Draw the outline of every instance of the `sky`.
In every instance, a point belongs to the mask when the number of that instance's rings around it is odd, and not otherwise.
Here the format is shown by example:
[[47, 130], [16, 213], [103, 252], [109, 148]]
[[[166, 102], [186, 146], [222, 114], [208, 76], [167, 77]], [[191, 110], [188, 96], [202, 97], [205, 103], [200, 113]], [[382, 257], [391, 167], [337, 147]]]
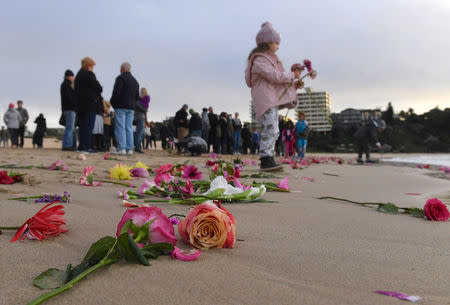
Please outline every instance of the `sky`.
[[199, 112], [205, 106], [213, 106], [216, 112], [239, 112], [244, 120], [249, 118], [250, 89], [245, 84], [244, 75], [248, 54], [255, 45], [255, 37], [263, 22], [270, 21], [281, 36], [280, 48], [277, 54], [287, 69], [294, 63], [310, 59], [319, 76], [314, 80], [307, 80], [306, 85], [317, 91], [327, 91], [330, 95], [332, 113], [348, 108], [385, 108], [388, 102], [392, 102], [395, 111], [414, 109], [417, 114], [438, 106], [442, 109], [450, 106], [449, 82], [450, 78], [450, 0], [385, 0], [373, 1], [361, 0], [233, 1], [146, 1], [142, 0], [114, 1], [79, 0], [75, 1], [4, 1], [0, 13], [0, 62], [2, 69], [0, 76], [0, 113], [2, 117], [9, 103], [23, 100], [32, 120], [41, 112], [47, 117], [48, 126], [56, 127], [61, 112], [59, 88], [66, 68], [78, 72], [82, 57], [89, 56], [97, 62], [94, 71], [103, 88], [103, 97], [109, 101], [121, 62], [128, 61], [133, 65], [131, 71], [142, 87], [147, 87], [151, 96], [149, 120], [160, 120], [173, 115], [185, 103]]

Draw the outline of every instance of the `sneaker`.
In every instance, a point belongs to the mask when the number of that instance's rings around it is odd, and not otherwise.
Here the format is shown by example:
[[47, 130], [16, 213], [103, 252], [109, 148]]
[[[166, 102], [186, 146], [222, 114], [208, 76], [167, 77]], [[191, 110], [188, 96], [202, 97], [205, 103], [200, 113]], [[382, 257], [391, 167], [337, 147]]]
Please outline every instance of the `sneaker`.
[[111, 154], [116, 155], [125, 155], [127, 154], [125, 150], [123, 148], [122, 150], [116, 151], [111, 152]]
[[282, 166], [282, 165], [275, 162], [273, 158], [274, 157], [267, 156], [265, 157], [261, 157], [260, 162], [260, 170], [269, 172], [272, 171], [281, 171], [283, 167]]
[[363, 159], [359, 158], [356, 160], [358, 163], [364, 163]]
[[126, 155], [130, 156], [133, 155], [133, 150], [128, 150], [127, 152], [126, 150]]
[[366, 159], [366, 163], [376, 163], [374, 160], [370, 159]]
[[135, 150], [136, 154], [137, 153], [143, 154], [144, 152], [141, 150]]
[[97, 150], [92, 149], [88, 149], [87, 152], [89, 154], [96, 154], [97, 152]]

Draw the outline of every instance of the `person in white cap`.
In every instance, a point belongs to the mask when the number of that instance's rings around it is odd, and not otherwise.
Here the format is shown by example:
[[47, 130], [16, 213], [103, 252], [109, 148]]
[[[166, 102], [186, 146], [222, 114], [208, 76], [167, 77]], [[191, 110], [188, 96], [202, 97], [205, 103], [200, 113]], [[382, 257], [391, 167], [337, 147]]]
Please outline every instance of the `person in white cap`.
[[296, 93], [297, 85], [291, 86], [281, 99], [280, 98], [288, 85], [292, 84], [294, 80], [300, 78], [301, 70], [294, 70], [296, 72], [286, 71], [275, 53], [278, 50], [281, 38], [279, 33], [275, 31], [269, 22], [264, 22], [256, 37], [256, 42], [257, 46], [250, 52], [245, 77], [247, 85], [251, 88], [251, 93], [253, 105], [256, 114], [256, 118], [261, 126], [260, 154], [260, 168], [264, 171], [273, 171], [282, 169], [281, 165], [275, 163], [273, 155], [276, 141], [279, 135], [278, 120], [278, 110], [285, 108], [294, 108], [297, 102], [297, 97]]

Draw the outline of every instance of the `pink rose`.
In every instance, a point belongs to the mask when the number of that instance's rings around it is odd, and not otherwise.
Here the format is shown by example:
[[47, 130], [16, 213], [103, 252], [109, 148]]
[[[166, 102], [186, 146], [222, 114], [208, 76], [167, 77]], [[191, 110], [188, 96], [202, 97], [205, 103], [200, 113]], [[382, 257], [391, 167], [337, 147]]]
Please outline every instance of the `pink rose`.
[[437, 221], [447, 221], [450, 217], [450, 213], [445, 204], [440, 201], [439, 199], [435, 198], [427, 200], [427, 201], [424, 207], [424, 213], [426, 217], [430, 220]]
[[148, 171], [144, 168], [134, 168], [130, 170], [130, 172], [132, 177], [149, 177], [149, 175]]
[[168, 173], [164, 173], [159, 175], [154, 178], [154, 182], [157, 186], [161, 186], [162, 182], [164, 182], [166, 183], [175, 178]]
[[58, 160], [54, 162], [54, 163], [47, 167], [47, 169], [52, 170], [60, 170], [63, 165], [64, 165], [64, 161], [62, 160]]
[[289, 183], [287, 175], [285, 178], [280, 181], [274, 181], [277, 183], [277, 187], [281, 189], [288, 190], [290, 190]]
[[[160, 208], [154, 207], [140, 207], [135, 209], [127, 209], [123, 216], [118, 225], [117, 230], [116, 236], [119, 237], [120, 236], [120, 232], [124, 224], [130, 219], [136, 226], [140, 227], [150, 221], [154, 221], [150, 224], [149, 231], [149, 241], [138, 241], [143, 244], [164, 243], [170, 243], [175, 245], [177, 241], [172, 223], [166, 215], [162, 212]], [[128, 234], [132, 234], [131, 229]]]
[[204, 203], [194, 207], [189, 213], [184, 220], [180, 220], [178, 227], [178, 231], [185, 242], [188, 243], [194, 247], [202, 249], [207, 249], [215, 247], [220, 248], [233, 248], [235, 244], [236, 238], [235, 230], [236, 222], [232, 214], [220, 205], [218, 206], [212, 203]]

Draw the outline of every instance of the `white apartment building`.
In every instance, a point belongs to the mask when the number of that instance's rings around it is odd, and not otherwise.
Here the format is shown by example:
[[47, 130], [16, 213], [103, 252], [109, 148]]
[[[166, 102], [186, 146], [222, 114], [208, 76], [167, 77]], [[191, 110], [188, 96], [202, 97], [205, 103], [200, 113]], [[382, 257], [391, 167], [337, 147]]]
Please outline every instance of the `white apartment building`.
[[330, 116], [330, 100], [328, 92], [313, 92], [311, 88], [307, 87], [305, 89], [306, 93], [298, 93], [298, 104], [295, 111], [300, 111], [305, 113], [309, 126], [313, 130], [319, 132], [329, 132], [332, 128]]

